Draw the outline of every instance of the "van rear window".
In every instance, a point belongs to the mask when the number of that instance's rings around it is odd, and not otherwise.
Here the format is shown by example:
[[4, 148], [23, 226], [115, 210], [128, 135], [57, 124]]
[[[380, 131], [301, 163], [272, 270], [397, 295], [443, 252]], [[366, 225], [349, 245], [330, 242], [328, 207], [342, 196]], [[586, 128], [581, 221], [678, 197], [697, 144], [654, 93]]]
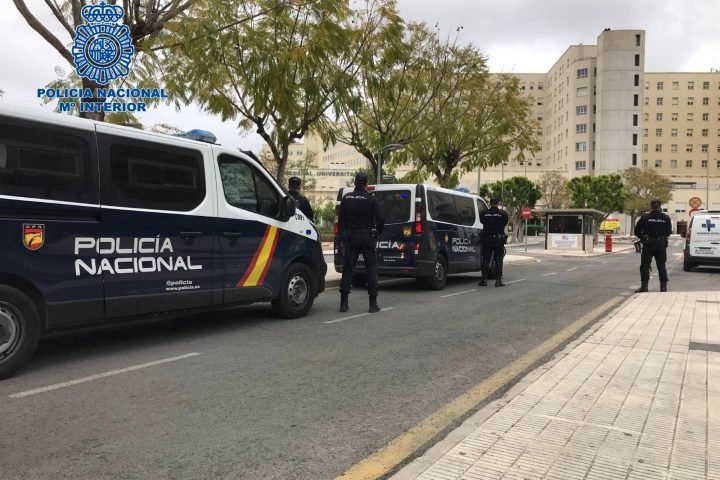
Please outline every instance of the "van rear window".
[[380, 204], [381, 211], [385, 214], [385, 224], [402, 223], [406, 223], [412, 221], [411, 216], [411, 192], [408, 190], [377, 190], [373, 193]]

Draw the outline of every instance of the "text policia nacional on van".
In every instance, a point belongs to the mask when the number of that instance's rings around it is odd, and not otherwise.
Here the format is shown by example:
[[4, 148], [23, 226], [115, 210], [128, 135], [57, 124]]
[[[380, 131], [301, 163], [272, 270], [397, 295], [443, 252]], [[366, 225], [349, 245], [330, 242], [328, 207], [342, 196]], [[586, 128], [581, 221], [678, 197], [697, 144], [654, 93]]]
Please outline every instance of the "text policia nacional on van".
[[[110, 88], [38, 88], [37, 97], [47, 100], [59, 100], [58, 107], [59, 112], [71, 112], [76, 110], [80, 112], [147, 112], [147, 100], [170, 98], [164, 88], [141, 89], [137, 88], [122, 88], [118, 89]], [[84, 101], [84, 99], [105, 99], [102, 101]]]

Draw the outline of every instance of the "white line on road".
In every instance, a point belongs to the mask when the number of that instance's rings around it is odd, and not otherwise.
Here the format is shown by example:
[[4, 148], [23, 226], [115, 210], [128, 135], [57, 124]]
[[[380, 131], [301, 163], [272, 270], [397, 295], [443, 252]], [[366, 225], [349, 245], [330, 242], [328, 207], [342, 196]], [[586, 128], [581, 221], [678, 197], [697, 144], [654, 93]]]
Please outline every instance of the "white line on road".
[[[341, 318], [329, 321], [323, 322], [325, 324], [332, 324], [340, 322], [357, 318], [364, 317], [370, 315], [374, 315], [376, 314], [371, 314], [368, 312], [364, 313], [351, 316]], [[380, 313], [395, 309], [397, 307], [389, 307], [387, 308], [382, 308]]]
[[480, 290], [478, 289], [471, 289], [473, 290], [468, 290], [460, 292], [452, 293], [453, 294], [442, 295], [441, 298], [446, 298], [464, 294], [474, 292]]
[[587, 267], [585, 268], [593, 268], [597, 266], [598, 265], [590, 264], [585, 266]]
[[9, 395], [10, 398], [21, 398], [50, 391], [96, 380], [133, 371], [149, 367], [176, 361], [200, 355], [202, 353], [195, 352], [159, 360], [141, 364], [125, 368], [110, 371], [69, 381]]
[[678, 247], [682, 245], [685, 241], [686, 240], [676, 240], [678, 241], [674, 242], [673, 247]]
[[572, 268], [565, 270], [568, 272], [578, 270], [578, 267], [574, 267], [576, 268]]
[[522, 282], [528, 280], [526, 279], [519, 279], [517, 280], [509, 281], [505, 282], [506, 285]]
[[548, 276], [555, 275], [558, 273], [556, 272], [552, 272], [550, 273], [543, 274], [540, 276]]

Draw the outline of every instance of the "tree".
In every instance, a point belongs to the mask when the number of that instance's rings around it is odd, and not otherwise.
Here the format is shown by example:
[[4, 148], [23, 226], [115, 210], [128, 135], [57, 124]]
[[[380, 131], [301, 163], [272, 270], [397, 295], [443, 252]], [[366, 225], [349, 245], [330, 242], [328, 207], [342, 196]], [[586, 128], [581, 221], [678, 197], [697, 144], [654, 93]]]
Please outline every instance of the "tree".
[[561, 173], [553, 171], [544, 173], [538, 180], [538, 186], [542, 193], [542, 197], [545, 202], [546, 207], [552, 209], [559, 209], [565, 207], [569, 201], [569, 194], [567, 186], [568, 180]]
[[622, 176], [618, 174], [608, 174], [610, 175], [588, 176], [575, 177], [568, 182], [568, 187], [571, 197], [571, 208], [591, 208], [604, 212], [595, 218], [594, 236], [597, 240], [597, 234], [600, 223], [606, 219], [612, 212], [623, 212], [626, 200], [628, 195], [624, 185]]
[[326, 224], [330, 224], [334, 223], [335, 215], [335, 206], [334, 202], [329, 201], [322, 205], [317, 205], [314, 209], [314, 216], [318, 221], [319, 225], [324, 228]]
[[405, 24], [397, 12], [394, 2], [388, 2], [384, 19], [368, 40], [368, 48], [364, 49], [359, 60], [359, 67], [351, 87], [338, 98], [323, 123], [324, 138], [329, 143], [341, 142], [353, 147], [366, 158], [373, 168], [377, 169], [376, 152], [386, 145], [395, 144], [407, 145], [429, 134], [436, 124], [429, 112], [431, 101], [443, 105], [475, 67], [458, 63], [456, 41], [450, 39], [442, 40], [437, 33], [423, 23]]
[[525, 207], [534, 207], [537, 201], [541, 198], [542, 194], [541, 189], [526, 177], [516, 176], [505, 180], [482, 185], [478, 194], [488, 200], [493, 197], [499, 198], [506, 209], [512, 226], [512, 241], [517, 242], [522, 236], [521, 230], [522, 220], [521, 209]]
[[648, 210], [650, 201], [656, 198], [663, 203], [667, 203], [672, 200], [671, 183], [668, 179], [659, 174], [653, 169], [642, 170], [636, 167], [631, 167], [623, 172], [623, 178], [627, 195], [627, 199], [625, 203], [625, 211], [631, 218], [631, 226], [635, 226], [635, 221], [637, 217]]
[[317, 153], [312, 150], [307, 150], [303, 159], [289, 163], [288, 168], [289, 170], [293, 170], [299, 172], [299, 177], [301, 180], [301, 184], [303, 191], [311, 191], [315, 190], [316, 184], [316, 179], [312, 174], [311, 170], [316, 167], [316, 161]]
[[[132, 43], [135, 48], [135, 60], [141, 59], [147, 67], [135, 66], [152, 76], [152, 66], [159, 60], [153, 54], [153, 47], [164, 38], [164, 35], [173, 22], [180, 20], [185, 12], [199, 0], [122, 0], [125, 13], [122, 24], [129, 26]], [[29, 25], [63, 57], [74, 68], [74, 59], [67, 46], [70, 42], [58, 38], [53, 31], [65, 31], [72, 41], [75, 36], [75, 29], [84, 22], [81, 12], [82, 7], [89, 3], [85, 0], [63, 0], [59, 3], [54, 0], [45, 0], [45, 4], [54, 16], [56, 24], [44, 25], [31, 11], [24, 0], [13, 0], [17, 9]], [[84, 78], [80, 79], [72, 76], [76, 87], [80, 82], [83, 88], [97, 89], [98, 83]], [[104, 112], [83, 112], [81, 116], [103, 121], [105, 117]], [[139, 84], [147, 83], [148, 77], [137, 71], [135, 78]], [[100, 101], [104, 99], [83, 99], [87, 101]], [[107, 2], [115, 5], [115, 0]]]
[[535, 152], [539, 147], [535, 135], [536, 123], [531, 117], [531, 103], [521, 95], [518, 78], [507, 75], [489, 75], [485, 58], [473, 49], [467, 49], [459, 55], [464, 61], [478, 65], [478, 70], [462, 84], [448, 102], [433, 101], [430, 108], [435, 122], [438, 127], [431, 135], [409, 146], [406, 158], [424, 178], [433, 177], [439, 185], [450, 188], [457, 186], [462, 175], [479, 167], [484, 168], [506, 161], [514, 150], [516, 159], [524, 160], [524, 151]]
[[[221, 115], [223, 120], [239, 119], [239, 127], [246, 131], [253, 130], [260, 135], [268, 146], [276, 162], [275, 177], [283, 184], [288, 160], [288, 147], [314, 127], [326, 111], [349, 86], [357, 72], [359, 57], [367, 45], [368, 38], [385, 15], [384, 5], [371, 0], [364, 11], [354, 12], [349, 6], [349, 0], [315, 0], [280, 2], [276, 0], [250, 0], [246, 1], [206, 0], [197, 5], [191, 18], [187, 18], [176, 30], [180, 40], [168, 56], [166, 87], [186, 103], [197, 102], [210, 112]], [[361, 14], [366, 21], [358, 21]]]

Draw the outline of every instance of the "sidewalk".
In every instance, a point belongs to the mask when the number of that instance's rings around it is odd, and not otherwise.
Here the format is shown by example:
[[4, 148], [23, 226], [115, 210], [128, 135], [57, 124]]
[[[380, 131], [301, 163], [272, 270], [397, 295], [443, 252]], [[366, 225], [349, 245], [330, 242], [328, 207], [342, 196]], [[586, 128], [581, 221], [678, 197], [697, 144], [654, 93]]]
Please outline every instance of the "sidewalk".
[[532, 373], [499, 402], [482, 409], [446, 438], [395, 475], [394, 480], [510, 479], [515, 480], [564, 479], [672, 479], [677, 480], [720, 479], [720, 292], [675, 292], [634, 295], [598, 325], [596, 330], [569, 347], [548, 364]]

